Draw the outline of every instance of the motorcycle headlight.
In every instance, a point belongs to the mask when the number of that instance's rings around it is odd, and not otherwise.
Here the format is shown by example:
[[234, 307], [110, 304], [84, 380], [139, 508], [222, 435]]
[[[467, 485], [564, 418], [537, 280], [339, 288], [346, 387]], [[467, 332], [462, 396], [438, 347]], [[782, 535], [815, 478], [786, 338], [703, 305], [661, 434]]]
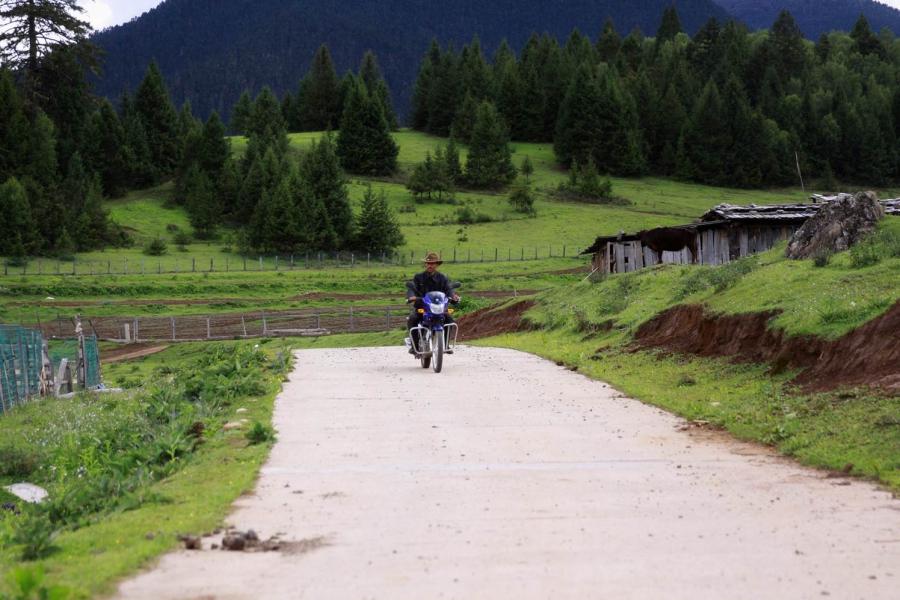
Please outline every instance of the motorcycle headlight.
[[430, 304], [429, 306], [431, 314], [443, 314], [444, 312], [444, 306], [441, 304]]

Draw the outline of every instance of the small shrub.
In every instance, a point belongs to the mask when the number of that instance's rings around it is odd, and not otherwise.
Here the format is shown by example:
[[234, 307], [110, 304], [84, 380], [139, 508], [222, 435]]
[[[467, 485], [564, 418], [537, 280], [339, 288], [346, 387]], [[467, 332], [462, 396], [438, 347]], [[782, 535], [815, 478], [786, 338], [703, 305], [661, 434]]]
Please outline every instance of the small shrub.
[[816, 254], [813, 258], [813, 265], [818, 268], [822, 268], [828, 265], [834, 253], [826, 250], [822, 250]]
[[456, 223], [466, 225], [478, 223], [486, 223], [494, 221], [490, 216], [473, 210], [470, 206], [466, 205], [458, 209], [456, 213]]
[[179, 231], [180, 229], [178, 225], [176, 224], [167, 224], [166, 227], [166, 231], [170, 233], [174, 233]]
[[166, 254], [168, 248], [166, 242], [159, 238], [156, 238], [148, 243], [144, 248], [143, 253], [149, 256], [161, 256]]
[[41, 457], [33, 451], [25, 448], [10, 441], [5, 441], [0, 444], [0, 476], [4, 477], [27, 478], [36, 470], [41, 461]]
[[850, 263], [853, 268], [862, 268], [875, 265], [885, 259], [900, 257], [900, 234], [886, 229], [879, 229], [860, 241], [850, 249]]
[[513, 187], [508, 199], [509, 202], [517, 212], [533, 215], [536, 213], [534, 206], [534, 198], [529, 186], [525, 185], [517, 185]]
[[72, 590], [62, 586], [49, 586], [44, 585], [45, 572], [42, 566], [33, 567], [21, 566], [10, 570], [6, 577], [8, 587], [12, 592], [12, 596], [0, 596], [5, 600], [64, 600], [72, 596]]
[[255, 421], [250, 429], [247, 431], [246, 436], [251, 445], [269, 442], [275, 440], [275, 435], [274, 430], [270, 427], [265, 425], [258, 421]]
[[52, 521], [42, 512], [32, 509], [20, 517], [16, 524], [12, 539], [13, 543], [22, 545], [21, 556], [22, 560], [29, 561], [37, 560], [46, 557], [55, 549], [53, 542], [56, 536], [56, 530]]
[[176, 233], [173, 239], [174, 243], [179, 246], [186, 246], [190, 244], [193, 240], [191, 235], [184, 231], [180, 231]]

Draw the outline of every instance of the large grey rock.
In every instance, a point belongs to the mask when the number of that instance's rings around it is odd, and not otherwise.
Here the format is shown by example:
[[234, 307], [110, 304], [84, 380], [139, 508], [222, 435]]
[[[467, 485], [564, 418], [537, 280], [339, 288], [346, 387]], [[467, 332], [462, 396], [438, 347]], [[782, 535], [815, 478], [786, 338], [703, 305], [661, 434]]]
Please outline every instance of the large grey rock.
[[885, 211], [874, 192], [860, 192], [854, 195], [844, 194], [824, 206], [793, 235], [787, 247], [786, 256], [792, 259], [803, 259], [847, 250], [869, 232], [873, 230], [880, 219], [884, 217]]

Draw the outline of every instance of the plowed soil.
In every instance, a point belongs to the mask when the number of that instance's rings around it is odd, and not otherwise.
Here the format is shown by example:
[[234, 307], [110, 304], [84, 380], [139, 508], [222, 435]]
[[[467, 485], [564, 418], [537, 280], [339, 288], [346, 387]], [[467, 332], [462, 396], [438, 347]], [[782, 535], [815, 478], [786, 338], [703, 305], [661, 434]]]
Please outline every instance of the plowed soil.
[[730, 357], [741, 361], [772, 364], [773, 371], [780, 372], [787, 368], [805, 370], [793, 381], [807, 391], [826, 391], [847, 386], [869, 386], [893, 394], [900, 394], [900, 301], [883, 315], [836, 340], [830, 341], [813, 336], [789, 336], [782, 330], [769, 327], [769, 322], [778, 312], [753, 313], [741, 315], [717, 315], [706, 313], [701, 305], [677, 306], [658, 315], [640, 327], [635, 336], [638, 347], [664, 348], [673, 351], [713, 357]]

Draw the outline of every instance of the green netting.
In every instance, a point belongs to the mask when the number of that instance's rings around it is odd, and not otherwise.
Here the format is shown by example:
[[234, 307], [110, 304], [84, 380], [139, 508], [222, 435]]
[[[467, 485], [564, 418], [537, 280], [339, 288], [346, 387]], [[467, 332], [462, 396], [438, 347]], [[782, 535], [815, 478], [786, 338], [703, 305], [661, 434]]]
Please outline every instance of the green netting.
[[16, 326], [0, 325], [0, 406], [5, 411], [40, 393], [40, 373], [42, 366], [42, 334], [38, 331]]
[[84, 341], [85, 373], [85, 380], [84, 385], [89, 388], [97, 387], [101, 384], [100, 371], [99, 348], [98, 342], [96, 336], [85, 336]]
[[[41, 371], [43, 367], [43, 338], [40, 331], [17, 326], [0, 325], [0, 414], [40, 394], [41, 378]], [[99, 353], [99, 346], [96, 336], [84, 336], [85, 380], [78, 383], [81, 388], [94, 388], [101, 385]], [[67, 358], [72, 369], [76, 370], [78, 363], [78, 339], [54, 341], [49, 349], [50, 363], [55, 375], [61, 360]]]

